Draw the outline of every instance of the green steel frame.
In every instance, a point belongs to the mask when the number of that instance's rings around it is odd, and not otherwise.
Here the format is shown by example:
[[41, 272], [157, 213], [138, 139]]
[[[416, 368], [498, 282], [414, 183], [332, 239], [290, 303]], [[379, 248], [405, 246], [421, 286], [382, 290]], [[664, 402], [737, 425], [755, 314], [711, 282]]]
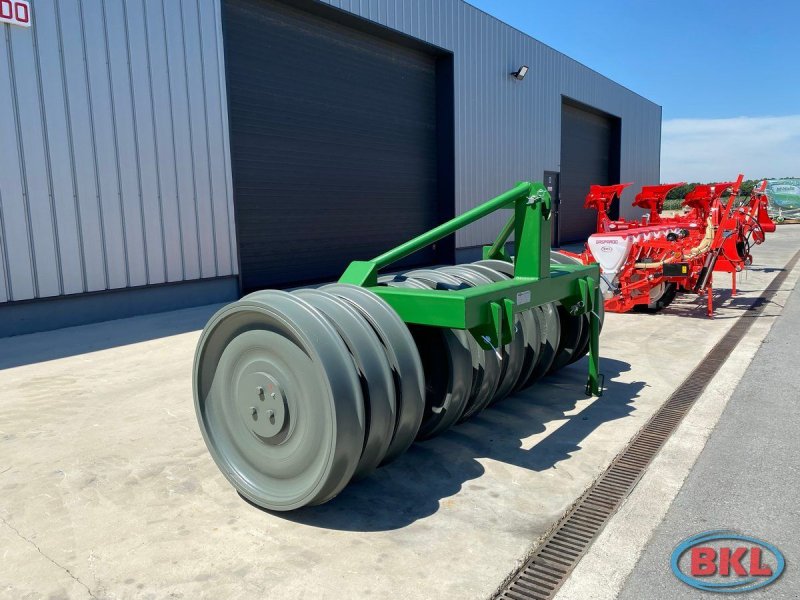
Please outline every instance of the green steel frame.
[[[346, 269], [339, 282], [364, 286], [387, 301], [406, 323], [468, 330], [484, 348], [495, 348], [510, 341], [514, 334], [515, 313], [558, 300], [573, 314], [588, 314], [590, 325], [589, 370], [587, 393], [598, 396], [602, 394], [602, 377], [599, 371], [599, 318], [595, 308], [602, 301], [598, 285], [600, 274], [598, 265], [558, 265], [550, 263], [551, 232], [550, 223], [551, 197], [541, 183], [519, 182], [514, 188], [369, 261], [354, 261]], [[493, 244], [483, 248], [484, 257], [512, 261], [503, 248], [513, 232], [515, 246], [514, 277], [506, 281], [458, 290], [426, 290], [378, 286], [377, 275], [380, 270], [411, 254], [500, 209], [512, 209], [513, 213]]]

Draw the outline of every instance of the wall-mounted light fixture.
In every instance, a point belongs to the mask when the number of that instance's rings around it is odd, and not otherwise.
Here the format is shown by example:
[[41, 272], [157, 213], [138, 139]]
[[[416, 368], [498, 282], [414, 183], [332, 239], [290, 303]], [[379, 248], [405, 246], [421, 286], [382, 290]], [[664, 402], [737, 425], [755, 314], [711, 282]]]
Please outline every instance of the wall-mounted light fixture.
[[509, 74], [519, 81], [524, 79], [528, 71], [528, 65], [523, 65], [516, 71]]

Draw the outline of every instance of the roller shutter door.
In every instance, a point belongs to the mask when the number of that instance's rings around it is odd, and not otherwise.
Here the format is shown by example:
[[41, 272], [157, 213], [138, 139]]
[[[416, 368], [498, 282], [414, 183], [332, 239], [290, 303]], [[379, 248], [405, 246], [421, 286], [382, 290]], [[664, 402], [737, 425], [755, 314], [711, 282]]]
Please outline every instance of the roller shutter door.
[[[438, 224], [435, 56], [272, 0], [229, 0], [225, 3], [224, 28], [235, 210], [243, 291], [337, 277], [352, 259], [368, 259]], [[405, 264], [423, 264], [435, 261], [431, 250], [416, 255]]]
[[559, 217], [560, 243], [582, 241], [595, 231], [596, 221], [596, 212], [582, 207], [591, 184], [607, 185], [613, 183], [612, 176], [616, 178], [619, 174], [612, 174], [616, 162], [613, 156], [614, 151], [619, 152], [615, 142], [616, 126], [615, 118], [595, 113], [564, 102], [562, 107], [560, 196], [561, 200]]

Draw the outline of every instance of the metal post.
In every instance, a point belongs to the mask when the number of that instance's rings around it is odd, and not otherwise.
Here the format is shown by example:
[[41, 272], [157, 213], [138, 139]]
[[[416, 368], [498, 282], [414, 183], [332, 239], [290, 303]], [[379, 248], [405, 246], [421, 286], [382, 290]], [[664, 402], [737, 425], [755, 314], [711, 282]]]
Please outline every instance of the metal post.
[[518, 199], [515, 205], [515, 277], [533, 277], [543, 279], [550, 276], [550, 249], [551, 235], [549, 223], [550, 211], [550, 197], [543, 185], [536, 183], [530, 186], [530, 193], [528, 197], [523, 199]]
[[707, 301], [707, 310], [709, 318], [713, 318], [713, 276], [709, 276], [707, 288], [707, 294], [708, 292]]
[[503, 249], [506, 243], [512, 232], [514, 232], [515, 224], [515, 213], [513, 213], [503, 228], [488, 252], [485, 252], [484, 258], [490, 259], [499, 257], [504, 255]]
[[599, 343], [600, 325], [599, 316], [597, 312], [597, 307], [603, 300], [599, 286], [594, 288], [595, 283], [592, 278], [588, 278], [589, 284], [589, 289], [594, 291], [592, 304], [589, 316], [590, 327], [589, 350], [588, 356], [589, 362], [589, 373], [587, 385], [587, 394], [595, 396], [602, 396], [603, 390], [603, 377], [600, 373], [599, 354]]

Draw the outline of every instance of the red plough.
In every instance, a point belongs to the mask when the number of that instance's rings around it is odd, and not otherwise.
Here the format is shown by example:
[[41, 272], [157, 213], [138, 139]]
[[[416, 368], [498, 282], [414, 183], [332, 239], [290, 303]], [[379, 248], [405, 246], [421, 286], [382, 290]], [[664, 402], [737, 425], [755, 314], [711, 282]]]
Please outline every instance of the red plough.
[[[685, 212], [668, 218], [661, 213], [668, 192], [683, 183], [644, 186], [632, 204], [648, 211], [640, 220], [610, 219], [608, 212], [613, 200], [619, 198], [629, 183], [609, 186], [591, 186], [584, 207], [598, 210], [597, 233], [590, 236], [583, 254], [564, 252], [586, 264], [598, 262], [601, 268], [601, 288], [604, 294], [606, 311], [627, 312], [633, 310], [658, 311], [670, 304], [679, 292], [688, 292], [707, 295], [709, 316], [713, 316], [712, 284], [714, 271], [732, 273], [732, 294], [736, 294], [736, 274], [751, 264], [750, 246], [764, 242], [766, 233], [776, 230], [767, 213], [767, 198], [764, 192], [765, 183], [753, 191], [748, 201], [737, 208], [735, 202], [743, 178], [741, 174], [736, 181], [697, 186], [683, 200]], [[722, 197], [729, 190], [727, 198]]]

